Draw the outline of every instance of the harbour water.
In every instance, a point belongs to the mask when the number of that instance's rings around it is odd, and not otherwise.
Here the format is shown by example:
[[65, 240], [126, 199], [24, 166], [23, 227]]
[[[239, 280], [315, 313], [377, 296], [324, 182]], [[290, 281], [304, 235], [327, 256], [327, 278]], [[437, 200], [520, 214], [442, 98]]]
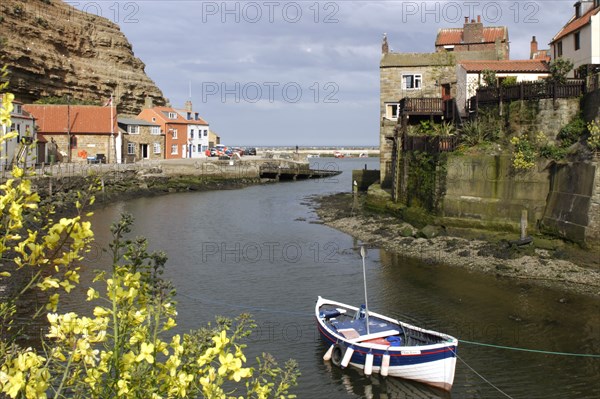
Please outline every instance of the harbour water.
[[[600, 398], [600, 359], [525, 352], [461, 343], [454, 387], [449, 394], [419, 384], [375, 376], [368, 378], [352, 369], [340, 370], [322, 361], [326, 349], [319, 339], [313, 319], [314, 304], [318, 295], [352, 304], [363, 303], [362, 268], [358, 242], [349, 236], [320, 224], [311, 206], [311, 197], [351, 190], [351, 169], [378, 168], [377, 158], [316, 158], [312, 160], [314, 168], [343, 170], [342, 174], [331, 178], [255, 186], [234, 190], [184, 193], [119, 202], [95, 212], [92, 220], [97, 239], [95, 250], [91, 252], [89, 268], [109, 267], [110, 257], [99, 250], [109, 239], [109, 224], [125, 211], [133, 214], [136, 220], [133, 234], [148, 237], [152, 249], [166, 251], [169, 257], [166, 275], [176, 286], [178, 305], [178, 332], [185, 332], [213, 320], [215, 315], [235, 316], [242, 312], [251, 312], [259, 325], [248, 341], [247, 355], [249, 359], [268, 351], [281, 361], [295, 357], [302, 373], [296, 393], [301, 398]], [[595, 299], [538, 287], [522, 281], [504, 280], [445, 266], [438, 260], [413, 260], [370, 247], [366, 256], [370, 309], [425, 327], [445, 332], [466, 341], [557, 352], [600, 354], [600, 303]], [[81, 287], [66, 306], [83, 312], [85, 288]]]

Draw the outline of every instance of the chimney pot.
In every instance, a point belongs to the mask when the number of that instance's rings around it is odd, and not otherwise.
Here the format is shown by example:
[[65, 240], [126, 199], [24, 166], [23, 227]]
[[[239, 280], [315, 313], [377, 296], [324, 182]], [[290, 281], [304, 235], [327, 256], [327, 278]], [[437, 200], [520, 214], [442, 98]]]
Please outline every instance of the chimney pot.
[[480, 23], [481, 23], [481, 17], [479, 14], [477, 17], [477, 22]]
[[469, 19], [466, 15], [464, 18], [465, 18], [465, 21], [464, 21], [466, 25], [469, 21]]

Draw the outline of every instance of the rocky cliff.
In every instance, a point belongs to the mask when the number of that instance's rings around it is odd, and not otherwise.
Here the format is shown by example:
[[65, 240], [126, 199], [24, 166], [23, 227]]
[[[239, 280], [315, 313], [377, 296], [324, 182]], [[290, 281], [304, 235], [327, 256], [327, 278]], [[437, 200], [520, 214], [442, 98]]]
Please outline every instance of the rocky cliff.
[[10, 71], [10, 89], [21, 102], [32, 102], [43, 97], [68, 95], [72, 98], [103, 103], [113, 94], [119, 113], [136, 115], [144, 105], [145, 97], [151, 97], [155, 105], [164, 105], [166, 101], [161, 91], [144, 71], [145, 64], [134, 55], [131, 44], [120, 30], [118, 25], [105, 18], [77, 10], [60, 0], [2, 0], [0, 7], [0, 65], [7, 65]]

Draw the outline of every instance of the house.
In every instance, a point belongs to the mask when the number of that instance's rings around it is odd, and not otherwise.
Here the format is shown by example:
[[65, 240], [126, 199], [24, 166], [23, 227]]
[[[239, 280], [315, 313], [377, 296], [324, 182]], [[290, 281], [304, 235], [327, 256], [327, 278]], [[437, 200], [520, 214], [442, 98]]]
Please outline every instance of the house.
[[515, 78], [517, 83], [548, 78], [550, 76], [548, 63], [542, 60], [537, 60], [498, 60], [476, 61], [460, 61], [457, 66], [457, 86], [461, 89], [457, 90], [456, 101], [460, 112], [463, 117], [466, 116], [466, 108], [467, 102], [471, 97], [475, 95], [477, 88], [483, 85], [483, 73], [485, 70], [494, 72], [500, 85], [504, 79], [511, 77]]
[[569, 59], [573, 62], [574, 67], [568, 76], [578, 78], [586, 76], [590, 72], [596, 72], [600, 71], [600, 0], [581, 0], [574, 4], [575, 12], [564, 27], [554, 36], [550, 44], [552, 58], [556, 59], [561, 57]]
[[444, 51], [455, 52], [493, 51], [500, 55], [501, 59], [509, 59], [509, 46], [508, 29], [505, 27], [484, 27], [479, 15], [476, 21], [472, 19], [469, 23], [469, 17], [465, 17], [464, 27], [460, 28], [445, 28], [439, 30], [436, 38], [435, 45], [436, 52]]
[[535, 60], [539, 60], [549, 62], [551, 61], [551, 50], [549, 49], [544, 49], [540, 50], [538, 47], [538, 43], [536, 39], [536, 36], [532, 36], [532, 40], [530, 44], [530, 59]]
[[457, 85], [456, 66], [458, 62], [472, 60], [508, 60], [509, 50], [508, 31], [506, 27], [484, 27], [479, 16], [476, 21], [466, 19], [462, 28], [440, 29], [437, 34], [434, 53], [408, 53], [390, 52], [386, 36], [383, 40], [380, 67], [380, 158], [381, 182], [383, 187], [387, 188], [391, 187], [392, 167], [395, 148], [399, 148], [397, 129], [401, 116], [406, 124], [416, 124], [425, 119], [441, 122], [458, 116], [455, 99], [457, 95]]
[[122, 162], [127, 163], [132, 163], [144, 160], [155, 160], [164, 158], [165, 150], [165, 134], [161, 129], [159, 124], [146, 121], [141, 119], [125, 118], [118, 118], [119, 133], [122, 138]]
[[200, 117], [198, 112], [194, 112], [193, 109], [192, 103], [189, 99], [185, 104], [185, 109], [176, 111], [187, 121], [187, 135], [188, 145], [185, 153], [183, 157], [186, 158], [197, 158], [206, 156], [205, 152], [209, 147], [209, 124]]
[[219, 144], [221, 144], [221, 139], [219, 135], [215, 132], [213, 130], [209, 130], [209, 142], [208, 144], [209, 148], [212, 148]]
[[48, 143], [48, 160], [62, 162], [86, 162], [91, 159], [102, 162], [115, 163], [117, 159], [118, 137], [118, 130], [115, 106], [66, 105], [56, 105], [26, 104], [22, 108], [34, 117], [38, 136], [42, 136]]
[[14, 108], [10, 115], [11, 117], [11, 126], [5, 133], [16, 131], [17, 137], [5, 140], [0, 149], [2, 169], [11, 169], [13, 165], [17, 164], [21, 166], [31, 166], [37, 163], [45, 163], [45, 139], [36, 135], [35, 124], [35, 118], [23, 108], [23, 103], [15, 100], [13, 103]]
[[157, 124], [165, 135], [164, 148], [164, 159], [181, 159], [187, 157], [188, 151], [188, 121], [173, 108], [166, 106], [154, 106], [150, 108], [145, 108], [137, 115], [137, 119], [141, 119], [154, 124]]

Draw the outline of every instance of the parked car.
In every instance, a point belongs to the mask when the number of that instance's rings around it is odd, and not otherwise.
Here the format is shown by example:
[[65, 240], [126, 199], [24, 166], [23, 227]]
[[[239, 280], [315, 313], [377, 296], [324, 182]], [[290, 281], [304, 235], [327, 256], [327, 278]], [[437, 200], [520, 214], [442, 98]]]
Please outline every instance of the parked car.
[[256, 148], [252, 147], [246, 147], [244, 151], [244, 154], [247, 155], [257, 155], [257, 153]]

